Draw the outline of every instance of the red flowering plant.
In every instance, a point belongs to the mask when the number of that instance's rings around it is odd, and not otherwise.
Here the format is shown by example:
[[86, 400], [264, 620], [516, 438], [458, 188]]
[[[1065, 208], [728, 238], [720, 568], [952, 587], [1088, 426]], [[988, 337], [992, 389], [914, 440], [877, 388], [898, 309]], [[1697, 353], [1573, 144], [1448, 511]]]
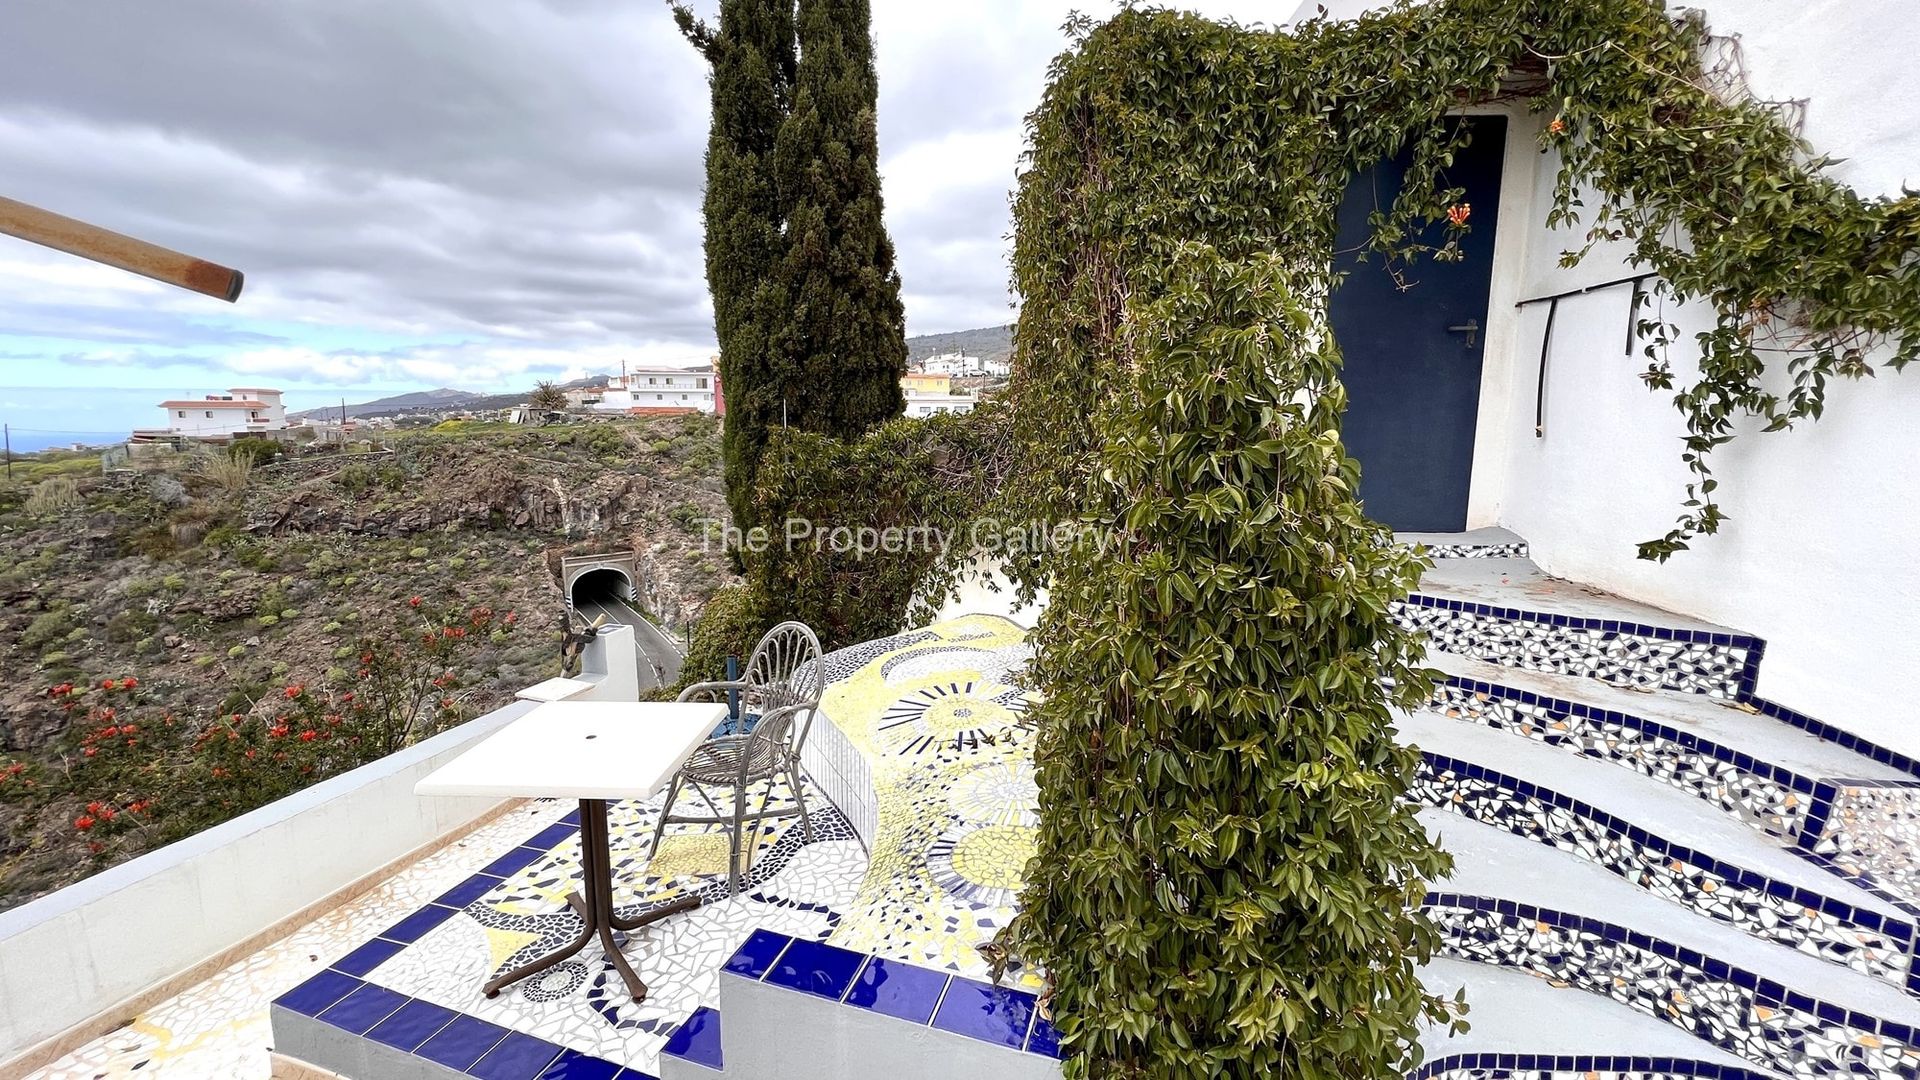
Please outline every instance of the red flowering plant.
[[[148, 847], [158, 808], [168, 800], [162, 793], [173, 788], [181, 769], [170, 751], [176, 726], [173, 718], [142, 702], [137, 678], [104, 679], [89, 688], [62, 682], [47, 692], [66, 712], [77, 739], [54, 765], [36, 767], [17, 762], [0, 765], [0, 795], [46, 803], [53, 812], [64, 814], [75, 840], [96, 856], [105, 856], [119, 849]], [[67, 798], [58, 798], [46, 772], [50, 767], [65, 770]]]
[[[403, 615], [360, 638], [353, 667], [330, 678], [297, 679], [271, 688], [233, 712], [198, 721], [181, 720], [145, 701], [137, 678], [117, 678], [86, 685], [61, 683], [47, 692], [67, 713], [73, 738], [57, 761], [30, 763], [0, 759], [0, 798], [32, 805], [38, 814], [67, 821], [74, 839], [101, 858], [179, 838], [373, 760], [470, 717], [487, 674], [475, 662], [480, 645], [512, 632], [516, 620], [485, 607], [435, 608], [409, 605]], [[47, 773], [64, 769], [64, 783]]]
[[344, 679], [324, 683], [290, 682], [261, 697], [250, 710], [210, 722], [195, 737], [191, 748], [198, 775], [215, 801], [229, 814], [242, 804], [255, 806], [384, 756], [468, 718], [479, 675], [470, 664], [478, 645], [499, 632], [512, 633], [513, 620], [498, 618], [490, 607], [423, 609], [410, 603], [406, 617], [359, 639], [355, 665]]

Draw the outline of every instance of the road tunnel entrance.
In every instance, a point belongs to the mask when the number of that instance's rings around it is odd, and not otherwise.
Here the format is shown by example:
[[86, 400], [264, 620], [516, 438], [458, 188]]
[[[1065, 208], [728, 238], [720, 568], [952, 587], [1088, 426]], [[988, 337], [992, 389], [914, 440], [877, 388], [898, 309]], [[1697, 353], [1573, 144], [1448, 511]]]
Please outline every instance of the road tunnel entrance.
[[634, 585], [629, 576], [622, 570], [602, 567], [586, 571], [573, 579], [569, 598], [571, 604], [577, 611], [585, 605], [598, 605], [618, 600], [630, 604], [634, 603], [636, 597]]

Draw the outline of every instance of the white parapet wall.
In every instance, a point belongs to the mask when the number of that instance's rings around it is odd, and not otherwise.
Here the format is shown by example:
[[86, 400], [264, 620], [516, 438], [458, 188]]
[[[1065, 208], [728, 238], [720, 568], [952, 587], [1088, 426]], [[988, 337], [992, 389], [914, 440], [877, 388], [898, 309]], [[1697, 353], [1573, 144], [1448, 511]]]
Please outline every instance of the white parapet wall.
[[[0, 914], [0, 1072], [49, 1041], [104, 1019], [124, 1020], [157, 986], [165, 986], [348, 889], [396, 861], [428, 848], [503, 805], [492, 798], [420, 798], [413, 793], [417, 781], [540, 703], [519, 700], [420, 743]], [[637, 700], [637, 662], [628, 626], [602, 633], [585, 651], [579, 683], [562, 696], [574, 700]]]
[[187, 972], [496, 808], [496, 799], [422, 799], [412, 794], [415, 782], [535, 705], [518, 701], [428, 740], [120, 865], [0, 915], [0, 1061], [6, 1061], [55, 1036], [140, 998], [149, 988]]

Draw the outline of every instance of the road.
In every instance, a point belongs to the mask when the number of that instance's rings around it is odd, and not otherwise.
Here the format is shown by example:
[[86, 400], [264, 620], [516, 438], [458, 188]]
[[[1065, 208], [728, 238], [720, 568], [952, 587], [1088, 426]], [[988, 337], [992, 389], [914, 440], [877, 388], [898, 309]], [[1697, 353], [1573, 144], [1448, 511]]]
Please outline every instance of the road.
[[683, 657], [675, 640], [634, 608], [621, 600], [577, 601], [575, 610], [589, 623], [603, 614], [609, 622], [623, 623], [635, 628], [634, 641], [640, 658], [639, 681], [642, 690], [673, 684], [678, 680]]

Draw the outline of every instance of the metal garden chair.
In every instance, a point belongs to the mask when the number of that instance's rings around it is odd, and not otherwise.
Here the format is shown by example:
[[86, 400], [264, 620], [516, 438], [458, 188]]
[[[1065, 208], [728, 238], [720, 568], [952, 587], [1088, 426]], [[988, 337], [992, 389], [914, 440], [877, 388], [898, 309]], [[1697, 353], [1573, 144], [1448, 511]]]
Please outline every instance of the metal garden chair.
[[[725, 825], [729, 835], [729, 894], [740, 891], [743, 858], [750, 862], [752, 845], [744, 842], [746, 826], [771, 818], [799, 815], [806, 840], [813, 838], [800, 777], [799, 757], [824, 691], [825, 669], [818, 637], [804, 624], [789, 621], [773, 628], [756, 645], [740, 680], [696, 683], [682, 692], [677, 700], [727, 702], [731, 708], [731, 724], [698, 747], [670, 784], [648, 855], [652, 859], [669, 824]], [[676, 813], [673, 806], [683, 791], [691, 789], [711, 813]], [[775, 808], [771, 804], [776, 782], [784, 779], [791, 789], [794, 805]], [[759, 810], [748, 812], [747, 790], [756, 783], [766, 784]], [[731, 811], [723, 810], [714, 792], [731, 788]]]

